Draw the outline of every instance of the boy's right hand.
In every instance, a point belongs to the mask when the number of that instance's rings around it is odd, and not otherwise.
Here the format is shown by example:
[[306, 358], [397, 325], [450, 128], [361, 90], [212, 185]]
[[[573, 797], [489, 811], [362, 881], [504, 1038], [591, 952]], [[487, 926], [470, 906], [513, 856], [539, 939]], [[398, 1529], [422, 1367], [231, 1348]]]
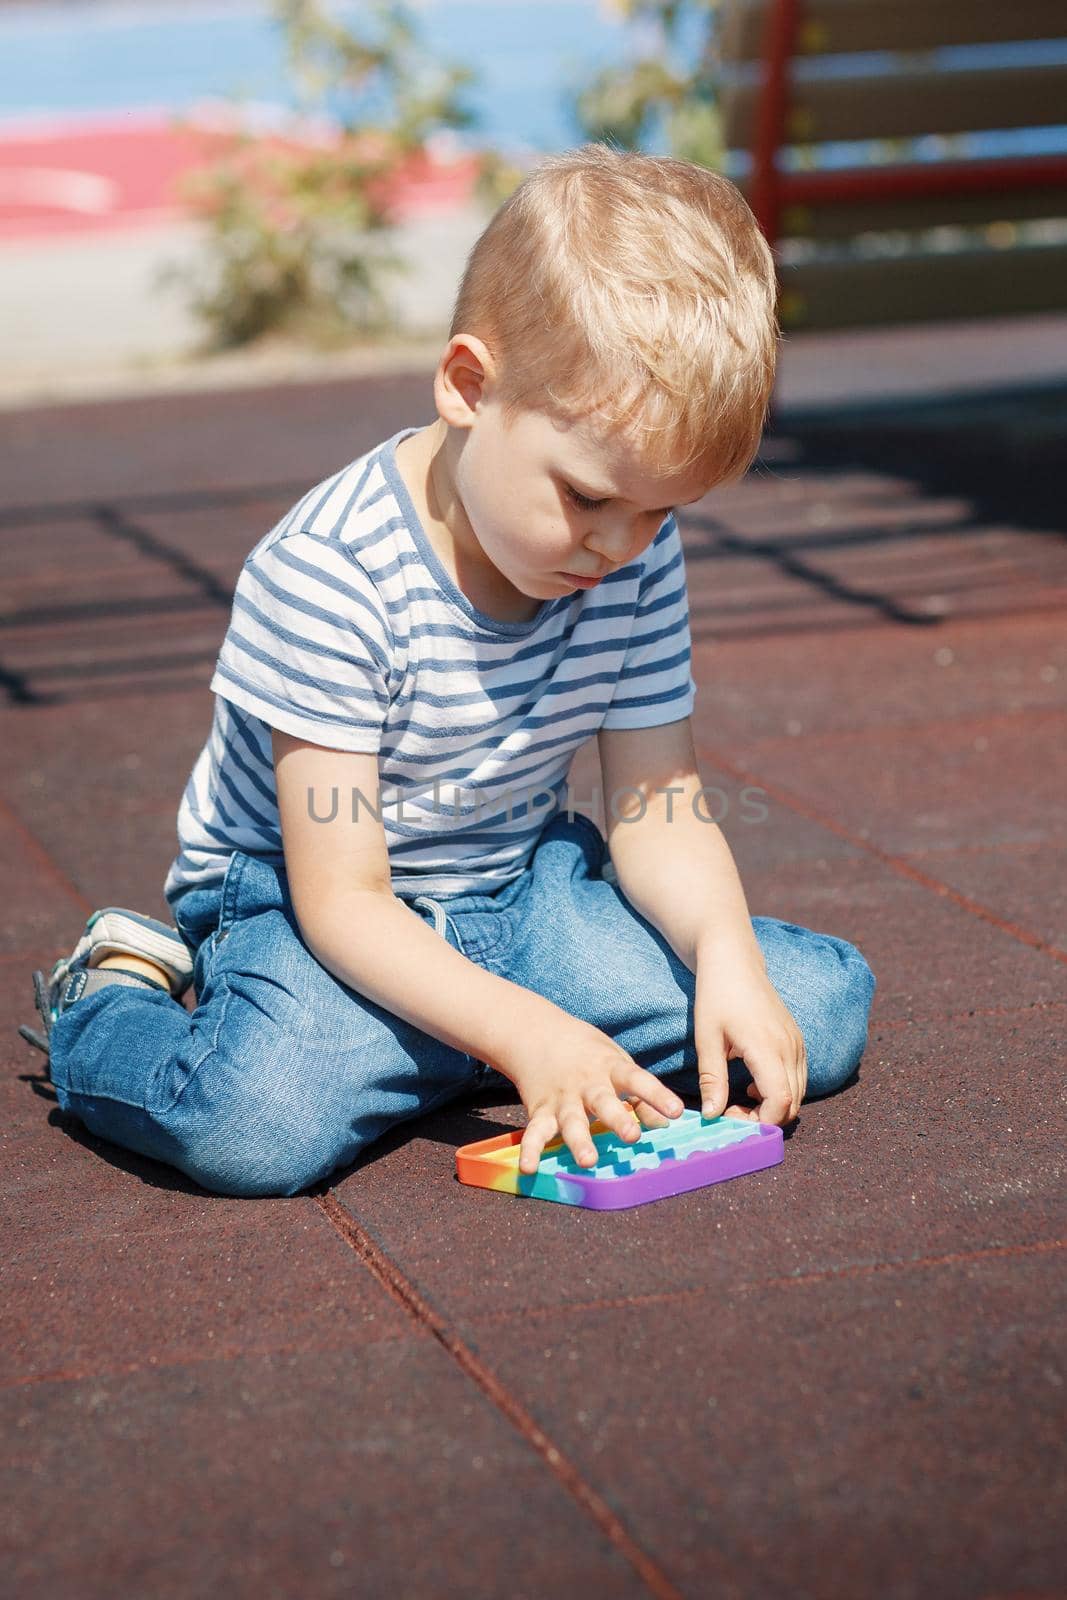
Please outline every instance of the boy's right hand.
[[589, 1115], [593, 1115], [631, 1144], [641, 1137], [642, 1128], [620, 1095], [674, 1118], [684, 1110], [684, 1102], [651, 1073], [638, 1066], [620, 1046], [594, 1026], [560, 1011], [560, 1023], [532, 1031], [509, 1047], [506, 1058], [493, 1064], [516, 1085], [528, 1113], [528, 1122], [519, 1149], [519, 1171], [527, 1175], [535, 1172], [545, 1145], [560, 1135], [581, 1167], [595, 1166], [598, 1154], [589, 1131]]

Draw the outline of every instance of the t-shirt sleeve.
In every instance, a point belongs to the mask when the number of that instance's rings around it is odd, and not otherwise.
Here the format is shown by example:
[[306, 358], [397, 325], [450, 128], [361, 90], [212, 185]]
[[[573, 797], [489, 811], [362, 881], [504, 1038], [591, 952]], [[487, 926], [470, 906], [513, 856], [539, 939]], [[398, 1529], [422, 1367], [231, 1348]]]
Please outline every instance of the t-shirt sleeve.
[[691, 645], [686, 575], [680, 532], [673, 512], [667, 519], [647, 551], [631, 633], [623, 665], [602, 724], [605, 729], [650, 727], [682, 719], [692, 711], [697, 688], [691, 674]]
[[378, 752], [388, 706], [392, 637], [384, 604], [372, 580], [342, 542], [295, 531], [259, 544], [245, 560], [235, 590], [231, 618], [209, 687], [215, 693], [276, 728], [325, 747], [368, 753]]

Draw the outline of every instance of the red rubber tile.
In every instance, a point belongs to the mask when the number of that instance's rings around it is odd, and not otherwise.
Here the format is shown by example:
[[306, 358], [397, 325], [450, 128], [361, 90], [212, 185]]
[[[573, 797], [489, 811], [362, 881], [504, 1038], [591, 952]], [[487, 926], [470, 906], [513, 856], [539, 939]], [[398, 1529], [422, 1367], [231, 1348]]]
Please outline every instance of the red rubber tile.
[[[10, 1028], [0, 1103], [6, 1154], [0, 1193], [19, 1254], [7, 1305], [18, 1386], [7, 1393], [18, 1594], [391, 1594], [401, 1572], [416, 1594], [538, 1593], [562, 1580], [597, 1592], [753, 1595], [855, 1596], [877, 1575], [897, 1600], [1051, 1594], [1063, 1567], [1061, 1537], [1032, 1485], [1050, 1481], [1061, 1389], [1049, 1355], [1057, 1317], [1050, 1246], [1063, 1232], [1054, 1092], [1063, 1057], [1063, 969], [1037, 944], [1059, 916], [1052, 870], [1064, 834], [1056, 772], [1066, 651], [1047, 606], [1065, 582], [1054, 467], [1063, 427], [1052, 401], [1036, 394], [882, 413], [796, 414], [766, 442], [765, 465], [685, 519], [703, 769], [736, 807], [723, 820], [754, 910], [855, 939], [880, 979], [859, 1082], [804, 1112], [779, 1169], [630, 1213], [598, 1216], [465, 1189], [453, 1176], [456, 1145], [524, 1121], [521, 1105], [483, 1095], [389, 1135], [336, 1186], [345, 1207], [484, 1366], [476, 1381], [338, 1238], [312, 1200], [228, 1201], [58, 1119], [33, 1052]], [[429, 376], [25, 413], [5, 430], [4, 483], [18, 556], [9, 572], [3, 651], [11, 691], [58, 701], [0, 713], [11, 877], [0, 1010], [35, 1026], [27, 973], [72, 944], [93, 904], [127, 903], [159, 914], [180, 792], [211, 721], [207, 685], [239, 561], [298, 492], [430, 408]], [[519, 1404], [566, 1449], [566, 1470], [508, 1421]], [[890, 338], [818, 345], [839, 367], [899, 348]], [[767, 822], [743, 832], [738, 793], [749, 781], [768, 785]], [[978, 350], [974, 331], [929, 340], [929, 371], [943, 381], [943, 352]], [[649, 1554], [651, 1580], [620, 1554], [629, 1535]]]
[[425, 1334], [288, 1353], [266, 1353], [9, 1391], [0, 1397], [7, 1448], [1, 1474], [9, 1517], [7, 1581], [21, 1600], [109, 1600], [116, 1595], [150, 1595], [156, 1600], [223, 1594], [236, 1600], [402, 1595], [497, 1600], [502, 1586], [521, 1599], [570, 1591], [639, 1600], [650, 1592], [629, 1562], [492, 1402], [463, 1374], [436, 1340]]
[[199, 490], [193, 484], [184, 494], [132, 496], [127, 511], [125, 501], [73, 504], [69, 510], [38, 513], [25, 508], [26, 525], [33, 528], [33, 538], [12, 549], [4, 565], [3, 592], [20, 606], [48, 604], [76, 613], [86, 596], [100, 589], [96, 579], [104, 569], [111, 580], [145, 572], [171, 573], [177, 583], [196, 583], [202, 574], [222, 579], [240, 565], [248, 551], [291, 505], [289, 493], [257, 493], [253, 485], [241, 494]]
[[76, 514], [61, 520], [27, 521], [33, 535], [10, 564], [5, 561], [0, 597], [8, 626], [37, 626], [53, 617], [58, 621], [91, 614], [95, 604], [114, 621], [121, 608], [168, 593], [190, 597], [196, 592], [195, 576], [154, 555], [142, 542], [147, 531], [130, 519], [130, 530], [124, 533], [121, 526], [114, 529], [89, 512], [79, 509]]
[[783, 738], [805, 741], [814, 736], [906, 728], [949, 718], [1062, 706], [1067, 692], [1067, 640], [1060, 617], [1029, 616], [1003, 619], [994, 629], [985, 621], [956, 620], [921, 630], [881, 627], [830, 634], [799, 634], [777, 638], [772, 649], [755, 649], [741, 638], [694, 642], [694, 677], [699, 685], [693, 719], [699, 738], [711, 748], [744, 760], [759, 740]]
[[[26, 713], [9, 710], [0, 715], [0, 731], [13, 758], [0, 782], [0, 793], [18, 820], [8, 824], [14, 841], [21, 823], [36, 848], [14, 853], [13, 878], [20, 905], [33, 906], [40, 884], [69, 883], [88, 905], [73, 928], [68, 915], [61, 928], [63, 954], [74, 945], [90, 909], [105, 905], [127, 905], [168, 921], [171, 915], [162, 894], [167, 869], [177, 850], [176, 816], [188, 775], [211, 726], [212, 698], [205, 688], [155, 699], [141, 691], [121, 703], [121, 714], [105, 700]], [[85, 775], [91, 751], [91, 785]], [[41, 965], [49, 950], [34, 958]]]
[[[785, 862], [808, 863], [820, 873], [846, 857], [858, 859], [865, 855], [862, 843], [855, 843], [777, 800], [759, 786], [748, 783], [706, 756], [699, 765], [705, 794], [697, 814], [703, 820], [709, 819], [722, 828], [743, 879], [748, 872], [763, 868], [770, 872]], [[591, 818], [606, 838], [612, 823], [612, 797], [605, 787], [595, 738], [578, 749], [568, 775], [568, 793], [573, 809]], [[633, 809], [633, 798], [624, 794], [618, 802], [621, 810]]]
[[981, 905], [995, 909], [1005, 921], [1033, 932], [1067, 957], [1067, 875], [1064, 871], [1065, 839], [1051, 842], [954, 851], [933, 850], [920, 855], [908, 853], [902, 858]]
[[[117, 708], [105, 700], [0, 712], [0, 734], [13, 758], [0, 779], [0, 793], [30, 829], [58, 817], [65, 799], [70, 817], [78, 800], [77, 831], [108, 824], [108, 807], [126, 806], [125, 816], [144, 808], [171, 806], [175, 773], [180, 774], [178, 796], [173, 801], [175, 818], [187, 772], [210, 728], [212, 697], [205, 686], [155, 699], [142, 693]], [[84, 770], [87, 752], [92, 753], [92, 796], [73, 787], [73, 777]]]
[[831, 407], [847, 426], [848, 416], [864, 397], [877, 401], [897, 395], [940, 395], [947, 410], [976, 391], [1000, 385], [1021, 374], [1036, 382], [1062, 378], [1064, 365], [1062, 350], [1067, 321], [1061, 312], [1032, 315], [971, 318], [948, 322], [790, 333], [784, 341], [777, 392], [782, 404]]
[[745, 880], [746, 900], [753, 915], [768, 915], [852, 941], [862, 951], [878, 980], [871, 1014], [881, 1021], [938, 1020], [978, 1007], [1013, 1007], [1067, 1000], [1067, 969], [1044, 948], [1034, 931], [993, 915], [991, 919], [939, 889], [938, 860], [925, 857], [915, 864], [931, 881], [914, 881], [907, 873], [875, 858], [840, 859], [821, 869], [788, 863], [749, 870]]
[[58, 937], [66, 937], [66, 930], [75, 929], [67, 947], [68, 951], [81, 933], [89, 910], [82, 911], [78, 891], [63, 870], [59, 869], [34, 831], [5, 809], [0, 800], [0, 852], [5, 864], [3, 914], [0, 918], [0, 983], [8, 959], [14, 962], [21, 958], [41, 964], [36, 952], [44, 956]]
[[432, 420], [432, 369], [421, 375], [400, 374], [308, 384], [160, 396], [33, 409], [5, 419], [4, 480], [6, 505], [17, 507], [111, 503], [119, 497], [139, 500], [201, 489], [308, 487], [416, 418]]
[[961, 718], [907, 728], [889, 727], [870, 735], [761, 741], [745, 752], [745, 766], [759, 782], [827, 815], [857, 836], [891, 852], [1043, 842], [1067, 837], [1067, 809], [1059, 763], [1049, 755], [1066, 747], [1067, 710], [1051, 708], [1014, 716]]
[[7, 642], [6, 659], [25, 705], [46, 711], [66, 707], [109, 705], [121, 719], [127, 701], [154, 703], [157, 718], [166, 719], [166, 710], [158, 704], [160, 695], [178, 693], [194, 687], [206, 690], [216, 660], [226, 620], [219, 605], [195, 597], [172, 597], [164, 591], [158, 603], [153, 598], [136, 607], [130, 601], [120, 622], [110, 607], [87, 602], [86, 612], [100, 611], [91, 621], [83, 621], [80, 610], [70, 618], [22, 629]]
[[[979, 617], [987, 629], [1012, 613], [1055, 613], [1067, 594], [1067, 554], [1057, 533], [1061, 519], [1058, 506], [1047, 522], [1024, 501], [1006, 499], [1001, 485], [983, 498], [974, 462], [949, 461], [939, 471], [905, 447], [877, 439], [877, 429], [854, 443], [858, 453], [899, 461], [897, 472], [859, 473], [838, 439], [828, 451], [826, 440], [791, 427], [787, 418], [783, 433], [769, 439], [763, 476], [758, 468], [735, 489], [714, 491], [682, 516], [693, 640], [788, 641], [813, 635], [827, 643], [883, 623], [901, 623], [926, 634]], [[1005, 453], [1005, 440], [999, 434], [989, 440], [989, 462]], [[779, 472], [774, 458], [792, 444], [794, 453]], [[849, 648], [861, 655], [863, 642], [852, 637]], [[1052, 468], [1032, 469], [1052, 483]]]
[[[629, 1525], [656, 1553], [680, 1594], [755, 1600], [784, 1592], [801, 1600], [850, 1600], [872, 1594], [926, 1600], [932, 1585], [944, 1600], [1055, 1592], [1063, 1574], [1064, 1539], [1048, 1508], [1062, 1469], [1063, 1396], [1061, 1330], [1066, 1308], [1061, 1258], [1052, 1252], [772, 1286], [706, 1287], [688, 1300], [549, 1312], [533, 1320], [505, 1308], [474, 1324], [469, 1337], [493, 1369], [578, 1463], [590, 1483], [626, 1505]], [[753, 1231], [749, 1254], [758, 1261], [764, 1239]]]
[[[925, 538], [910, 538], [905, 549], [885, 551], [858, 546], [823, 553], [812, 563], [821, 580], [836, 595], [850, 596], [853, 605], [862, 604], [873, 594], [881, 607], [889, 603], [898, 613], [926, 618], [988, 618], [996, 622], [1005, 611], [1006, 601], [1015, 612], [1030, 608], [1043, 612], [1061, 608], [1067, 597], [1067, 550], [1039, 534], [1004, 525], [960, 534], [960, 528], [948, 527]], [[962, 527], [966, 529], [966, 501], [958, 514]]]
[[115, 834], [87, 829], [83, 835], [68, 832], [65, 842], [55, 832], [47, 834], [51, 856], [74, 883], [89, 909], [66, 915], [54, 938], [37, 940], [27, 947], [34, 964], [41, 966], [70, 951], [81, 934], [90, 910], [109, 905], [127, 906], [170, 923], [171, 915], [162, 892], [167, 866], [178, 850], [173, 820], [168, 824], [159, 813], [134, 813], [127, 824], [121, 850], [117, 851]]
[[43, 1229], [27, 1224], [5, 1269], [1, 1386], [76, 1381], [108, 1374], [119, 1376], [154, 1368], [186, 1367], [268, 1355], [280, 1358], [310, 1350], [345, 1350], [352, 1357], [367, 1344], [411, 1337], [411, 1319], [356, 1259], [311, 1199], [215, 1202], [209, 1208], [175, 1206], [172, 1225], [137, 1223], [116, 1206], [110, 1230], [87, 1234], [76, 1215], [82, 1190], [50, 1200], [72, 1226], [61, 1231], [62, 1215], [49, 1217]]

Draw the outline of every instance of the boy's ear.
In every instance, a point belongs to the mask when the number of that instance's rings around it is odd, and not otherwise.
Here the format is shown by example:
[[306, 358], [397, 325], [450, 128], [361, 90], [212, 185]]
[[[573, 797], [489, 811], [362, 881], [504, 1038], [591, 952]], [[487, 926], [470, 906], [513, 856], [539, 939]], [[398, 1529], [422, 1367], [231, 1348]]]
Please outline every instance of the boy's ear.
[[483, 342], [474, 336], [456, 335], [451, 338], [440, 360], [435, 378], [434, 395], [439, 415], [448, 424], [462, 428], [471, 426], [480, 400], [487, 397], [493, 381], [493, 364], [489, 351]]

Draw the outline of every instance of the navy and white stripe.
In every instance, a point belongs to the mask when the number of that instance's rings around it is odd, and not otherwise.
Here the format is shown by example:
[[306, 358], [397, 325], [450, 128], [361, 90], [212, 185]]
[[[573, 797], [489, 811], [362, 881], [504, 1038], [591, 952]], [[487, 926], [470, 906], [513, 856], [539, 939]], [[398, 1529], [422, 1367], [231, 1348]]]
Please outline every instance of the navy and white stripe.
[[211, 731], [189, 777], [178, 815], [179, 852], [168, 872], [163, 892], [170, 903], [185, 889], [221, 878], [233, 851], [282, 852], [271, 744], [272, 727], [332, 749], [377, 753], [382, 813], [396, 894], [443, 896], [497, 889], [524, 870], [546, 820], [567, 806], [566, 777], [575, 751], [600, 728], [636, 728], [674, 721], [690, 714], [694, 701], [685, 567], [676, 519], [670, 514], [643, 555], [596, 586], [546, 601], [530, 622], [501, 622], [478, 610], [454, 582], [429, 542], [395, 462], [396, 445], [416, 429], [404, 429], [309, 492], [249, 553], [237, 582], [230, 621], [210, 685], [216, 697]]

